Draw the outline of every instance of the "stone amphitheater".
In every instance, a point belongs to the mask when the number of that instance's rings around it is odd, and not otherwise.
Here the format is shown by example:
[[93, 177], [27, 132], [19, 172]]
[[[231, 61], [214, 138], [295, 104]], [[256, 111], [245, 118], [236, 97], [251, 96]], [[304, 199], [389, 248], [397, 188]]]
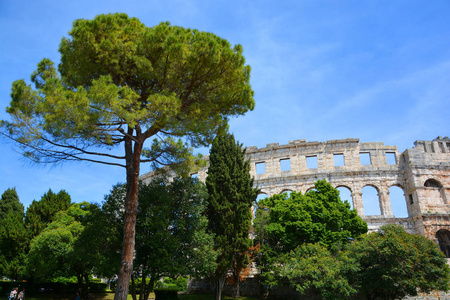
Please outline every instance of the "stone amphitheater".
[[[361, 142], [357, 139], [330, 140], [325, 142], [308, 142], [304, 140], [294, 140], [285, 145], [269, 144], [262, 148], [248, 147], [246, 154], [251, 163], [251, 174], [255, 179], [255, 184], [260, 188], [262, 193], [268, 196], [289, 191], [300, 191], [304, 193], [314, 187], [314, 183], [319, 179], [325, 179], [335, 187], [350, 190], [352, 206], [368, 224], [371, 231], [385, 224], [400, 224], [409, 232], [423, 235], [436, 242], [448, 258], [450, 257], [450, 138], [440, 136], [431, 141], [416, 140], [413, 147], [400, 154], [396, 146], [387, 146], [380, 142]], [[366, 185], [375, 188], [378, 195], [379, 215], [365, 215], [362, 193]], [[390, 192], [391, 187], [398, 187], [403, 191], [402, 204], [406, 207], [407, 217], [396, 217], [392, 211]], [[191, 175], [204, 181], [207, 175], [207, 167]], [[152, 179], [152, 172], [140, 176], [144, 182]]]

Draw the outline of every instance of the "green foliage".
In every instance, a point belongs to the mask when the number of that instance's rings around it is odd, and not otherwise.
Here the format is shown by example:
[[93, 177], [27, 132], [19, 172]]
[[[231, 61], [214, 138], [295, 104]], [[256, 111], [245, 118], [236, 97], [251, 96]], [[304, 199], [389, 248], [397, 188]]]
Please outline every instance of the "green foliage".
[[25, 255], [28, 248], [29, 239], [23, 220], [23, 210], [22, 213], [10, 211], [3, 219], [0, 219], [0, 275], [15, 279], [22, 279], [24, 276], [25, 266], [24, 268]]
[[[301, 292], [312, 289], [321, 293], [324, 297], [329, 298], [350, 294], [352, 290], [351, 286], [343, 279], [342, 266], [331, 253], [337, 253], [341, 246], [346, 244], [368, 230], [367, 224], [358, 216], [355, 210], [351, 210], [349, 204], [340, 200], [338, 191], [323, 179], [315, 183], [315, 188], [304, 195], [293, 191], [289, 196], [283, 194], [260, 200], [257, 205], [255, 224], [256, 242], [261, 244], [261, 254], [257, 262], [260, 269], [263, 282], [269, 286], [275, 286], [281, 283], [284, 278], [288, 278], [293, 286]], [[318, 267], [326, 266], [335, 260], [335, 265], [323, 270], [324, 274], [314, 273], [312, 269], [308, 271], [303, 269], [308, 263]], [[288, 262], [289, 269], [282, 269], [281, 266]], [[320, 282], [319, 275], [324, 277], [324, 281]], [[305, 246], [309, 244], [315, 244], [319, 244], [314, 246]], [[302, 287], [304, 281], [309, 284]], [[301, 259], [301, 255], [307, 255]], [[335, 280], [335, 284], [330, 284]]]
[[218, 252], [217, 265], [214, 276], [218, 280], [223, 280], [229, 270], [232, 269], [237, 276], [240, 272], [248, 263], [247, 251], [251, 245], [249, 234], [251, 223], [251, 208], [252, 204], [256, 199], [259, 189], [253, 188], [253, 180], [250, 175], [250, 162], [244, 158], [245, 150], [242, 149], [242, 144], [237, 143], [232, 134], [227, 134], [216, 137], [210, 150], [208, 174], [206, 181], [209, 197], [209, 204], [206, 212], [209, 220], [209, 231], [214, 234], [214, 249]]
[[166, 277], [162, 282], [158, 282], [157, 287], [158, 288], [166, 288], [171, 287], [168, 285], [175, 285], [178, 291], [185, 292], [186, 292], [187, 288], [187, 282], [188, 278], [183, 276], [179, 276], [181, 277], [174, 278]]
[[352, 280], [347, 276], [356, 270], [356, 266], [355, 262], [342, 252], [338, 255], [332, 255], [326, 247], [317, 243], [315, 244], [305, 244], [299, 247], [280, 258], [279, 263], [276, 267], [279, 275], [289, 281], [289, 284], [302, 294], [320, 294], [325, 299], [347, 299], [358, 291], [351, 284]]
[[142, 186], [139, 198], [140, 206], [136, 227], [137, 232], [136, 239], [136, 254], [135, 264], [139, 266], [142, 273], [157, 279], [163, 276], [191, 275], [200, 277], [211, 271], [211, 263], [206, 260], [214, 254], [203, 252], [211, 241], [209, 236], [205, 233], [207, 222], [203, 214], [206, 207], [207, 192], [204, 184], [195, 179], [187, 178], [176, 179], [169, 183], [163, 178], [154, 180], [146, 186]]
[[77, 240], [84, 230], [83, 219], [89, 212], [90, 204], [85, 202], [73, 204], [65, 211], [60, 211], [55, 217], [54, 221], [49, 224], [41, 233], [32, 240], [26, 262], [28, 274], [33, 274], [36, 278], [41, 280], [48, 279], [58, 276], [69, 277], [81, 274], [90, 270], [89, 263], [84, 256], [84, 252], [80, 251], [76, 246]]
[[23, 206], [20, 202], [15, 188], [8, 188], [2, 195], [0, 201], [0, 220], [6, 218], [9, 212], [12, 212], [20, 214], [23, 218], [24, 211], [24, 207]]
[[6, 276], [15, 279], [21, 279], [24, 275], [24, 267], [23, 263], [28, 246], [28, 238], [26, 229], [24, 223], [24, 207], [20, 202], [15, 188], [10, 188], [3, 193], [0, 202], [0, 276]]
[[444, 255], [433, 242], [422, 236], [409, 234], [399, 225], [383, 225], [379, 231], [363, 236], [352, 244], [349, 251], [359, 264], [359, 271], [354, 275], [358, 280], [360, 292], [370, 299], [380, 298], [387, 299], [400, 299], [408, 295], [414, 296], [419, 292], [428, 292], [432, 290], [448, 291], [449, 287], [450, 271]]
[[26, 226], [31, 238], [35, 237], [50, 223], [54, 220], [58, 212], [67, 210], [71, 204], [71, 199], [69, 194], [64, 190], [60, 190], [56, 195], [50, 188], [49, 191], [43, 195], [39, 201], [34, 200], [27, 209], [25, 218], [25, 222]]
[[[263, 245], [271, 247], [277, 253], [287, 253], [302, 244], [319, 242], [331, 249], [337, 244], [344, 244], [362, 234], [367, 232], [368, 228], [366, 223], [357, 215], [356, 210], [351, 210], [349, 204], [340, 200], [339, 195], [339, 191], [335, 189], [325, 180], [319, 180], [315, 185], [315, 189], [311, 190], [304, 195], [293, 191], [288, 198], [285, 194], [279, 195], [275, 195], [269, 198], [263, 199], [258, 202], [258, 211], [262, 211], [257, 216], [256, 222], [260, 222], [263, 218], [266, 225], [257, 232], [257, 238], [262, 241]], [[268, 214], [263, 212], [268, 210]]]
[[[27, 157], [37, 162], [84, 159], [94, 153], [83, 150], [102, 145], [113, 146], [121, 143], [136, 130], [136, 137], [142, 141], [159, 133], [159, 139], [144, 153], [153, 161], [172, 163], [175, 153], [169, 149], [186, 148], [177, 137], [185, 136], [193, 146], [208, 144], [219, 130], [226, 128], [228, 116], [243, 114], [254, 107], [253, 92], [249, 84], [250, 67], [246, 66], [240, 44], [232, 47], [227, 41], [211, 33], [174, 26], [166, 22], [150, 28], [145, 26], [137, 18], [130, 18], [124, 14], [97, 15], [93, 20], [80, 19], [75, 21], [68, 37], [63, 38], [60, 45], [61, 61], [57, 69], [50, 59], [42, 59], [32, 77], [33, 87], [20, 80], [13, 82], [10, 107], [6, 109], [14, 121], [2, 121], [3, 133], [18, 141]], [[112, 159], [125, 159], [111, 155], [104, 155]], [[94, 157], [93, 161], [100, 162], [101, 157]]]
[[[187, 178], [179, 178], [170, 183], [163, 177], [153, 179], [148, 185], [141, 183], [139, 187], [139, 198], [140, 208], [137, 216], [136, 233], [136, 253], [134, 263], [136, 276], [134, 285], [137, 295], [141, 290], [142, 278], [152, 277], [153, 282], [164, 276], [178, 276], [182, 275], [201, 276], [211, 273], [214, 268], [215, 253], [211, 247], [212, 237], [206, 233], [207, 220], [203, 213], [206, 206], [207, 191], [204, 184], [195, 179]], [[126, 186], [120, 184], [115, 186], [107, 197], [102, 209], [108, 222], [105, 226], [116, 230], [120, 230], [123, 218], [123, 208], [126, 191]], [[117, 253], [120, 252], [121, 247], [120, 243], [115, 243], [115, 247], [107, 247], [111, 259], [118, 259]], [[146, 281], [145, 290], [153, 283]], [[120, 241], [120, 235], [116, 239]]]

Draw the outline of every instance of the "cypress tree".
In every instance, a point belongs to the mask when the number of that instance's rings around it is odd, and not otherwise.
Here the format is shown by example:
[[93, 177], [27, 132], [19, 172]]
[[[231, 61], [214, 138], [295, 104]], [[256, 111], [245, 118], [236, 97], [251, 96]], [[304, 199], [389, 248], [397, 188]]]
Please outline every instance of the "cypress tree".
[[0, 219], [5, 219], [9, 212], [15, 213], [19, 213], [23, 218], [24, 211], [24, 207], [20, 201], [15, 188], [9, 188], [1, 195], [0, 204]]
[[232, 134], [225, 134], [214, 139], [210, 152], [208, 175], [206, 179], [206, 183], [209, 195], [207, 214], [209, 221], [209, 229], [214, 235], [214, 248], [218, 253], [216, 270], [214, 276], [216, 288], [215, 299], [220, 300], [223, 287], [227, 273], [232, 269], [237, 287], [235, 296], [239, 296], [239, 271], [248, 264], [247, 252], [251, 244], [249, 237], [249, 231], [251, 227], [251, 207], [257, 196], [259, 190], [253, 187], [253, 180], [250, 175], [250, 162], [245, 159], [245, 149], [237, 142]]

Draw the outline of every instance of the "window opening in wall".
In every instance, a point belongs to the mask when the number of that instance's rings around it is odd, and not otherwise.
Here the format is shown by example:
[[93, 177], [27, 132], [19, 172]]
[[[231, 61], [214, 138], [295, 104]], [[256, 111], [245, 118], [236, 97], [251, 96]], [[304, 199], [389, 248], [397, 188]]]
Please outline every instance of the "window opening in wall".
[[444, 229], [439, 229], [441, 230], [437, 231], [436, 236], [438, 240], [438, 244], [441, 251], [445, 254], [446, 258], [450, 258], [450, 233], [449, 231]]
[[395, 217], [403, 218], [408, 217], [408, 213], [406, 203], [406, 199], [403, 191], [400, 187], [396, 186], [391, 186], [389, 189], [389, 197], [391, 205], [392, 212]]
[[255, 164], [256, 170], [256, 174], [265, 174], [265, 162], [260, 162]]
[[194, 173], [190, 174], [190, 177], [194, 179], [198, 179], [198, 173]]
[[360, 161], [361, 165], [371, 165], [371, 160], [370, 153], [366, 152], [362, 152], [358, 155], [360, 155]]
[[365, 186], [362, 190], [362, 198], [364, 210], [364, 215], [370, 216], [371, 215], [381, 215], [381, 212], [379, 198], [377, 189], [371, 186]]
[[318, 156], [307, 156], [306, 159], [307, 164], [307, 168], [310, 169], [318, 168], [317, 157]]
[[415, 203], [414, 202], [413, 197], [410, 193], [409, 196], [410, 205], [411, 204]]
[[340, 198], [342, 202], [343, 202], [347, 201], [350, 205], [351, 209], [353, 209], [353, 202], [350, 189], [349, 189], [346, 187], [338, 187], [337, 189], [340, 193]]
[[450, 143], [447, 142], [446, 144], [448, 152], [449, 150], [450, 152]]
[[386, 156], [387, 164], [391, 165], [395, 165], [396, 163], [396, 157], [394, 152], [386, 152]]
[[334, 161], [334, 165], [337, 166], [345, 166], [344, 155], [342, 154], [335, 154], [333, 155]]
[[280, 167], [281, 171], [289, 171], [291, 170], [290, 159], [288, 158], [284, 159], [281, 159], [280, 162]]
[[439, 188], [441, 187], [440, 183], [433, 179], [429, 179], [425, 181], [424, 186], [427, 187]]
[[444, 153], [445, 153], [445, 149], [444, 144], [445, 143], [441, 142], [439, 144], [441, 152]]

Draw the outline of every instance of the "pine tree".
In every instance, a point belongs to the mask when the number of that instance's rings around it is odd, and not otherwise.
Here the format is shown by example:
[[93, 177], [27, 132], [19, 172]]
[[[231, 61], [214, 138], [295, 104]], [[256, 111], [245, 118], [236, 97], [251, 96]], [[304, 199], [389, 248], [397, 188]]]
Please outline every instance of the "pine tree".
[[215, 299], [220, 300], [224, 283], [228, 272], [233, 269], [237, 287], [235, 296], [239, 296], [239, 272], [248, 262], [247, 252], [251, 244], [249, 237], [249, 232], [251, 225], [251, 207], [257, 196], [259, 190], [252, 187], [253, 181], [250, 175], [250, 163], [245, 158], [245, 149], [237, 142], [231, 133], [216, 137], [210, 151], [208, 175], [206, 180], [209, 196], [209, 202], [207, 212], [209, 223], [209, 229], [214, 235], [214, 248], [218, 252], [217, 265], [214, 277], [216, 286]]

